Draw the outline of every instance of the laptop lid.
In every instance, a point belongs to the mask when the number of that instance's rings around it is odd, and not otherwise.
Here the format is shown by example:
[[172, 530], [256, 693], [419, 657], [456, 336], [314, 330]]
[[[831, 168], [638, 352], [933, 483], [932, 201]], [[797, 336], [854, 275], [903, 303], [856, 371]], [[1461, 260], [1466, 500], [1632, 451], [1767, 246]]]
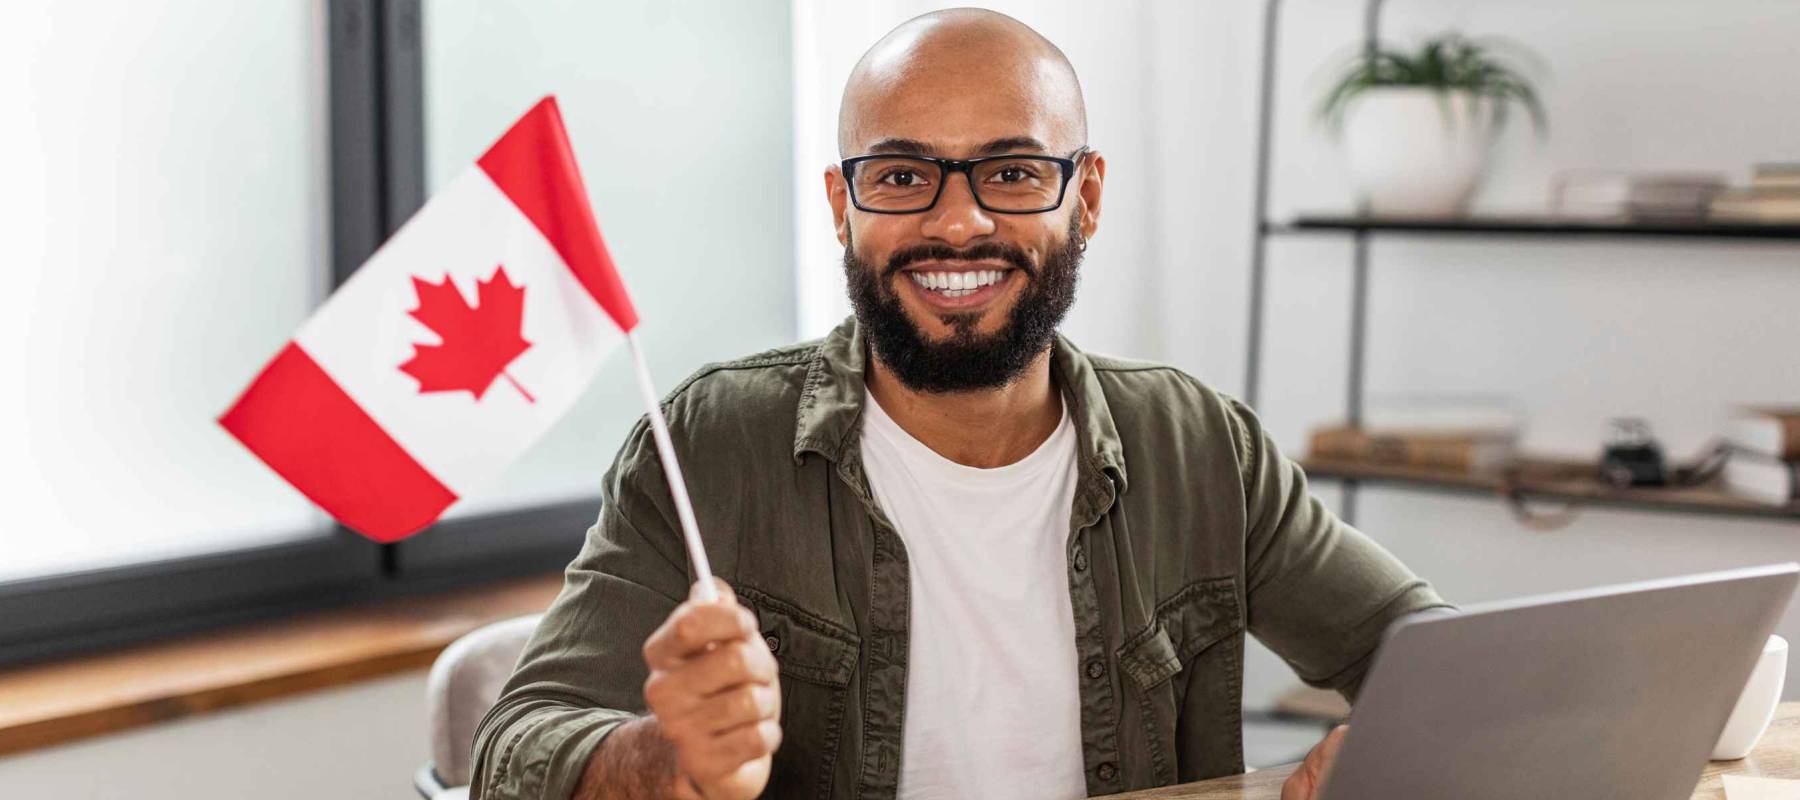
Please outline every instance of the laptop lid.
[[1319, 794], [1322, 800], [1390, 800], [1394, 798], [1510, 799], [1525, 797], [1687, 799], [1770, 633], [1794, 592], [1800, 566], [1790, 563], [1599, 588], [1467, 607], [1462, 614], [1400, 623], [1381, 647], [1350, 718], [1351, 727]]

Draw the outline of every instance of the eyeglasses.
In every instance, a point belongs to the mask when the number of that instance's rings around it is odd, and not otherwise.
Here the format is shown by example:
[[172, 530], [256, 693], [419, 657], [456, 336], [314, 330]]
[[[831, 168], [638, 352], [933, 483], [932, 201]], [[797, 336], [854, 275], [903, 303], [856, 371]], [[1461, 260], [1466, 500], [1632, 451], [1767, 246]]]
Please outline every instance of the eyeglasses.
[[931, 209], [941, 196], [949, 174], [963, 172], [979, 207], [994, 213], [1017, 214], [1041, 213], [1059, 207], [1079, 161], [1089, 150], [1084, 145], [1067, 158], [1033, 155], [1001, 155], [962, 160], [922, 156], [868, 155], [849, 158], [840, 163], [855, 208], [868, 212], [894, 214], [918, 213]]

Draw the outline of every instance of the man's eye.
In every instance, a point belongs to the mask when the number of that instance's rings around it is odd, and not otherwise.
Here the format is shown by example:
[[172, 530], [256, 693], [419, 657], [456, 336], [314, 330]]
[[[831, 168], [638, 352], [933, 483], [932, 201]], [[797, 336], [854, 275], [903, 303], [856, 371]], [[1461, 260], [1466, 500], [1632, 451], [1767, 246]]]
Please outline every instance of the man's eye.
[[1016, 162], [1007, 164], [998, 165], [988, 177], [988, 181], [1001, 184], [1009, 184], [1040, 180], [1040, 172], [1034, 165]]
[[925, 182], [923, 176], [912, 170], [893, 170], [882, 176], [881, 182], [890, 184], [897, 187], [912, 187], [921, 185]]

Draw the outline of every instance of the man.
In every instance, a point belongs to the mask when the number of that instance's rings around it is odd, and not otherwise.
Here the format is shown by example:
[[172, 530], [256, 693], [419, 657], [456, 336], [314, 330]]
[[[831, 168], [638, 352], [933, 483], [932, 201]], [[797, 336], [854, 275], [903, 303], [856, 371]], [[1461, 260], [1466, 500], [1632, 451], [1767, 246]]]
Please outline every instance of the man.
[[[641, 423], [606, 476], [600, 517], [513, 677], [476, 737], [476, 798], [802, 797], [815, 798], [1081, 797], [1241, 772], [1241, 680], [1244, 633], [1255, 633], [1310, 683], [1355, 696], [1383, 628], [1402, 615], [1444, 605], [1425, 583], [1310, 497], [1300, 470], [1280, 455], [1249, 409], [1171, 368], [1086, 355], [1054, 332], [1072, 302], [1081, 255], [1099, 225], [1106, 161], [1088, 145], [1082, 91], [1061, 51], [1019, 22], [995, 13], [957, 9], [907, 21], [866, 53], [846, 86], [838, 140], [844, 160], [824, 174], [856, 315], [825, 339], [702, 369], [665, 402], [724, 600], [698, 602], [655, 451]], [[1309, 798], [1342, 733], [1327, 737], [1283, 791]]]

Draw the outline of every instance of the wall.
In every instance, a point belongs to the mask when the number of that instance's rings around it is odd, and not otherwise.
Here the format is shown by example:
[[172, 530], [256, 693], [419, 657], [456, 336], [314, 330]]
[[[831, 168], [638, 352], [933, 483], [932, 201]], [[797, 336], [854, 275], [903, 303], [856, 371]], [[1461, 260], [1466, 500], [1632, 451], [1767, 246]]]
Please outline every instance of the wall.
[[[1528, 413], [1527, 447], [1583, 457], [1597, 452], [1608, 416], [1646, 415], [1675, 457], [1693, 453], [1732, 403], [1800, 398], [1794, 343], [1800, 339], [1800, 250], [1791, 246], [1615, 240], [1382, 239], [1373, 245], [1366, 387], [1371, 397], [1474, 395], [1513, 397]], [[1066, 51], [1084, 80], [1092, 143], [1108, 157], [1107, 207], [1087, 258], [1081, 295], [1064, 329], [1090, 349], [1170, 361], [1229, 393], [1242, 393], [1263, 2], [1055, 2], [989, 4], [1034, 25]], [[1610, 2], [1392, 0], [1384, 29], [1404, 43], [1447, 28], [1513, 38], [1540, 52], [1549, 68], [1541, 86], [1552, 127], [1540, 143], [1521, 125], [1505, 138], [1481, 209], [1543, 209], [1551, 172], [1576, 167], [1721, 170], [1742, 181], [1753, 161], [1800, 160], [1800, 91], [1793, 86], [1800, 7], [1774, 0]], [[1792, 524], [1590, 509], [1565, 530], [1547, 533], [1522, 529], [1496, 500], [1371, 488], [1360, 496], [1358, 524], [1460, 603], [1800, 557], [1800, 530]], [[1298, 453], [1308, 426], [1343, 415], [1351, 250], [1345, 237], [1278, 238], [1270, 244], [1261, 413], [1285, 450]], [[1351, 192], [1330, 140], [1310, 120], [1329, 73], [1320, 67], [1359, 42], [1362, 4], [1332, 0], [1287, 0], [1282, 12], [1272, 217], [1280, 221], [1303, 209], [1347, 209]], [[944, 3], [887, 2], [857, 11], [801, 0], [796, 5], [796, 44], [832, 75], [798, 79], [802, 322], [813, 326], [830, 317], [805, 297], [834, 298], [842, 285], [816, 173], [833, 156], [809, 139], [808, 124], [835, 130], [836, 92], [857, 54], [895, 23]], [[1246, 678], [1246, 703], [1261, 706], [1294, 680], [1278, 659], [1256, 646]], [[1800, 638], [1800, 606], [1794, 606], [1779, 629]], [[1320, 497], [1336, 505], [1338, 488], [1321, 481]], [[818, 116], [807, 118], [809, 86]]]
[[416, 672], [277, 701], [213, 713], [0, 759], [0, 795], [49, 800], [193, 800], [198, 797], [225, 800], [405, 800], [418, 797], [411, 787], [412, 772], [428, 758], [424, 701], [425, 673]]

